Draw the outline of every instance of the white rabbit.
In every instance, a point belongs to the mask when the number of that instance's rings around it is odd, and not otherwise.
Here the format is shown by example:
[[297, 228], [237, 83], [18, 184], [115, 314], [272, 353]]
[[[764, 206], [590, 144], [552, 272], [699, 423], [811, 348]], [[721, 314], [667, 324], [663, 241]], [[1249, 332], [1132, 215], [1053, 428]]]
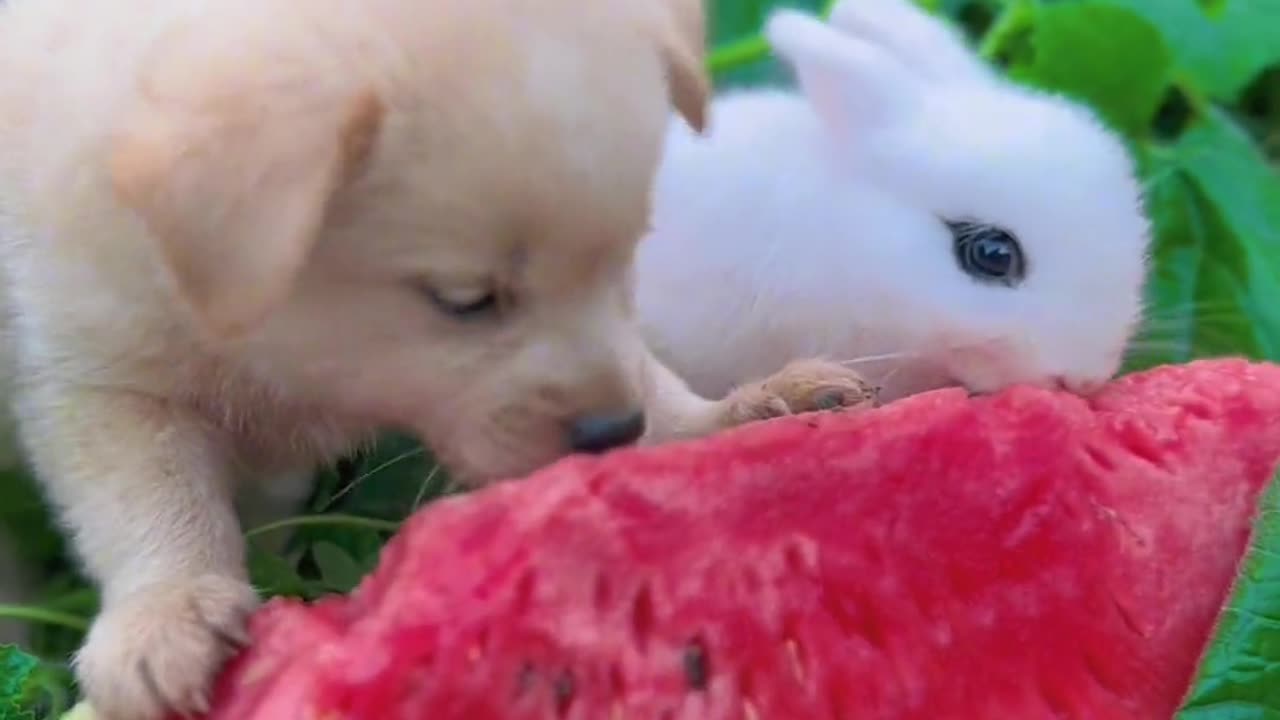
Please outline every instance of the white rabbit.
[[728, 92], [714, 103], [706, 137], [673, 120], [655, 190], [651, 235], [640, 243], [636, 278], [639, 314], [653, 347], [702, 394], [718, 396], [743, 379], [767, 375], [795, 357], [823, 356], [840, 361], [881, 357], [854, 367], [882, 388], [883, 401], [948, 384], [988, 393], [1017, 382], [1089, 393], [1116, 373], [1142, 311], [1142, 288], [1148, 265], [1149, 224], [1127, 149], [1079, 103], [1013, 85], [974, 55], [950, 26], [904, 0], [843, 0], [828, 23], [794, 10], [774, 11], [765, 37], [796, 73], [799, 88]]

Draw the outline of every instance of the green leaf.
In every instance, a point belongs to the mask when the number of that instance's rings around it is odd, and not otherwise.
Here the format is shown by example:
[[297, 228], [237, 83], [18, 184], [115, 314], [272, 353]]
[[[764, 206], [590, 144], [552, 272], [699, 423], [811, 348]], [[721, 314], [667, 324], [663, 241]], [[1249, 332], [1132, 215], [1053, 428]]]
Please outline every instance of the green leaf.
[[[1239, 351], [1260, 359], [1280, 360], [1280, 260], [1280, 176], [1249, 137], [1225, 113], [1212, 109], [1199, 123], [1187, 131], [1178, 143], [1179, 161], [1219, 213], [1225, 234], [1208, 248], [1214, 271], [1206, 280], [1211, 284], [1202, 295], [1208, 303], [1202, 308], [1206, 316], [1213, 317], [1218, 330], [1243, 341]], [[1233, 305], [1239, 308], [1240, 314], [1234, 321], [1222, 317], [1222, 309]]]
[[1171, 80], [1172, 56], [1158, 30], [1149, 22], [1130, 10], [1099, 1], [1046, 5], [1036, 9], [1031, 39], [1033, 54], [1029, 62], [1018, 62], [1008, 70], [1015, 79], [1059, 92], [1090, 104], [1113, 127], [1132, 137], [1144, 136]]
[[764, 0], [718, 0], [711, 4], [712, 11], [708, 20], [711, 44], [715, 46], [734, 41], [753, 34], [760, 26], [763, 15], [768, 5]]
[[1163, 158], [1150, 177], [1156, 178], [1148, 194], [1147, 203], [1154, 225], [1155, 262], [1148, 284], [1148, 331], [1160, 344], [1148, 347], [1140, 342], [1128, 360], [1126, 371], [1185, 361], [1201, 351], [1196, 335], [1196, 318], [1197, 292], [1200, 287], [1200, 273], [1210, 238], [1223, 232], [1214, 220], [1213, 209], [1193, 181], [1174, 159]]
[[1156, 227], [1155, 265], [1149, 290], [1149, 340], [1158, 343], [1156, 351], [1141, 353], [1130, 369], [1202, 356], [1228, 354], [1275, 360], [1280, 359], [1280, 231], [1280, 177], [1248, 136], [1224, 113], [1210, 109], [1170, 148], [1150, 148], [1148, 206]]
[[269, 597], [279, 596], [308, 597], [309, 586], [299, 574], [295, 564], [283, 557], [263, 550], [251, 544], [248, 553], [248, 567], [252, 584], [262, 594]]
[[39, 664], [37, 659], [27, 655], [11, 645], [0, 646], [0, 720], [27, 720], [35, 716], [26, 708], [34, 691], [31, 686], [31, 681]]
[[[1231, 101], [1266, 67], [1280, 60], [1280, 0], [1228, 0], [1209, 3], [1186, 0], [1107, 0], [1115, 5], [1130, 8], [1147, 18], [1161, 31], [1174, 53], [1179, 74], [1185, 75], [1193, 85], [1213, 99]], [[1108, 29], [1097, 34], [1104, 38], [1111, 36]]]
[[343, 593], [349, 592], [362, 580], [367, 570], [354, 560], [345, 550], [330, 542], [321, 541], [312, 546], [311, 552], [325, 585], [332, 591]]
[[1263, 355], [1260, 339], [1248, 317], [1246, 290], [1225, 268], [1240, 254], [1241, 240], [1224, 221], [1219, 209], [1188, 169], [1176, 163], [1152, 186], [1148, 201], [1156, 228], [1155, 263], [1150, 281], [1148, 313], [1151, 349], [1137, 354], [1131, 361], [1131, 369], [1219, 354], [1243, 354], [1255, 357]]
[[1276, 475], [1263, 499], [1263, 509], [1228, 607], [1219, 618], [1209, 649], [1199, 665], [1196, 680], [1176, 720], [1280, 720], [1280, 505], [1280, 474]]

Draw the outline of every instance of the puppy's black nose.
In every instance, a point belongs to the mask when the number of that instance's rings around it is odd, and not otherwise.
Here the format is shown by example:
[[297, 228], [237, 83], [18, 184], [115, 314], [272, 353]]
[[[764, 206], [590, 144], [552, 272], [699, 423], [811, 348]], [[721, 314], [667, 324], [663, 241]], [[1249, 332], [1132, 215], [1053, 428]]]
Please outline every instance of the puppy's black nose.
[[645, 431], [645, 416], [642, 411], [635, 412], [599, 413], [580, 416], [571, 422], [569, 429], [569, 444], [574, 452], [585, 453], [601, 453], [619, 447], [631, 444], [638, 440]]

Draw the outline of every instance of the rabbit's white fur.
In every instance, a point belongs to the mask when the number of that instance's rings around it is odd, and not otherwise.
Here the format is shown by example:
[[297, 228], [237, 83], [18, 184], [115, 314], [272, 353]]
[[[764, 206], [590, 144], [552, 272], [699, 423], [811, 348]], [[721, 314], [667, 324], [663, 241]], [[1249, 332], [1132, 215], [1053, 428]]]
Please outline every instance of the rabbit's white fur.
[[[715, 395], [743, 379], [772, 371], [794, 356], [824, 355], [837, 360], [889, 356], [855, 366], [869, 379], [882, 382], [882, 400], [954, 383], [982, 393], [1022, 382], [1087, 392], [1115, 374], [1142, 309], [1142, 287], [1148, 261], [1149, 227], [1127, 149], [1081, 104], [1013, 85], [974, 55], [953, 28], [903, 0], [843, 0], [827, 23], [796, 11], [775, 11], [765, 32], [774, 49], [796, 72], [799, 88], [741, 91], [723, 95], [712, 107], [709, 132], [700, 138], [673, 121], [657, 183], [651, 234], [639, 245], [638, 304], [651, 343], [698, 392]], [[976, 281], [959, 269], [946, 220], [976, 219], [1005, 227], [1021, 241], [1027, 264], [1025, 282], [1013, 288]]]

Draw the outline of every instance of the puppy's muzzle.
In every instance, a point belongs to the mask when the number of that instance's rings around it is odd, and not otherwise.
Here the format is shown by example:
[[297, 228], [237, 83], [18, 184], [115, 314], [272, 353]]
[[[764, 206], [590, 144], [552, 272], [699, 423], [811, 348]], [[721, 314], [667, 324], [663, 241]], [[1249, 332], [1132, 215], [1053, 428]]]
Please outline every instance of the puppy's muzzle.
[[572, 451], [582, 453], [600, 453], [616, 448], [634, 443], [643, 435], [646, 427], [646, 420], [643, 411], [627, 411], [629, 412], [597, 413], [580, 416], [571, 422], [568, 429], [568, 440]]

